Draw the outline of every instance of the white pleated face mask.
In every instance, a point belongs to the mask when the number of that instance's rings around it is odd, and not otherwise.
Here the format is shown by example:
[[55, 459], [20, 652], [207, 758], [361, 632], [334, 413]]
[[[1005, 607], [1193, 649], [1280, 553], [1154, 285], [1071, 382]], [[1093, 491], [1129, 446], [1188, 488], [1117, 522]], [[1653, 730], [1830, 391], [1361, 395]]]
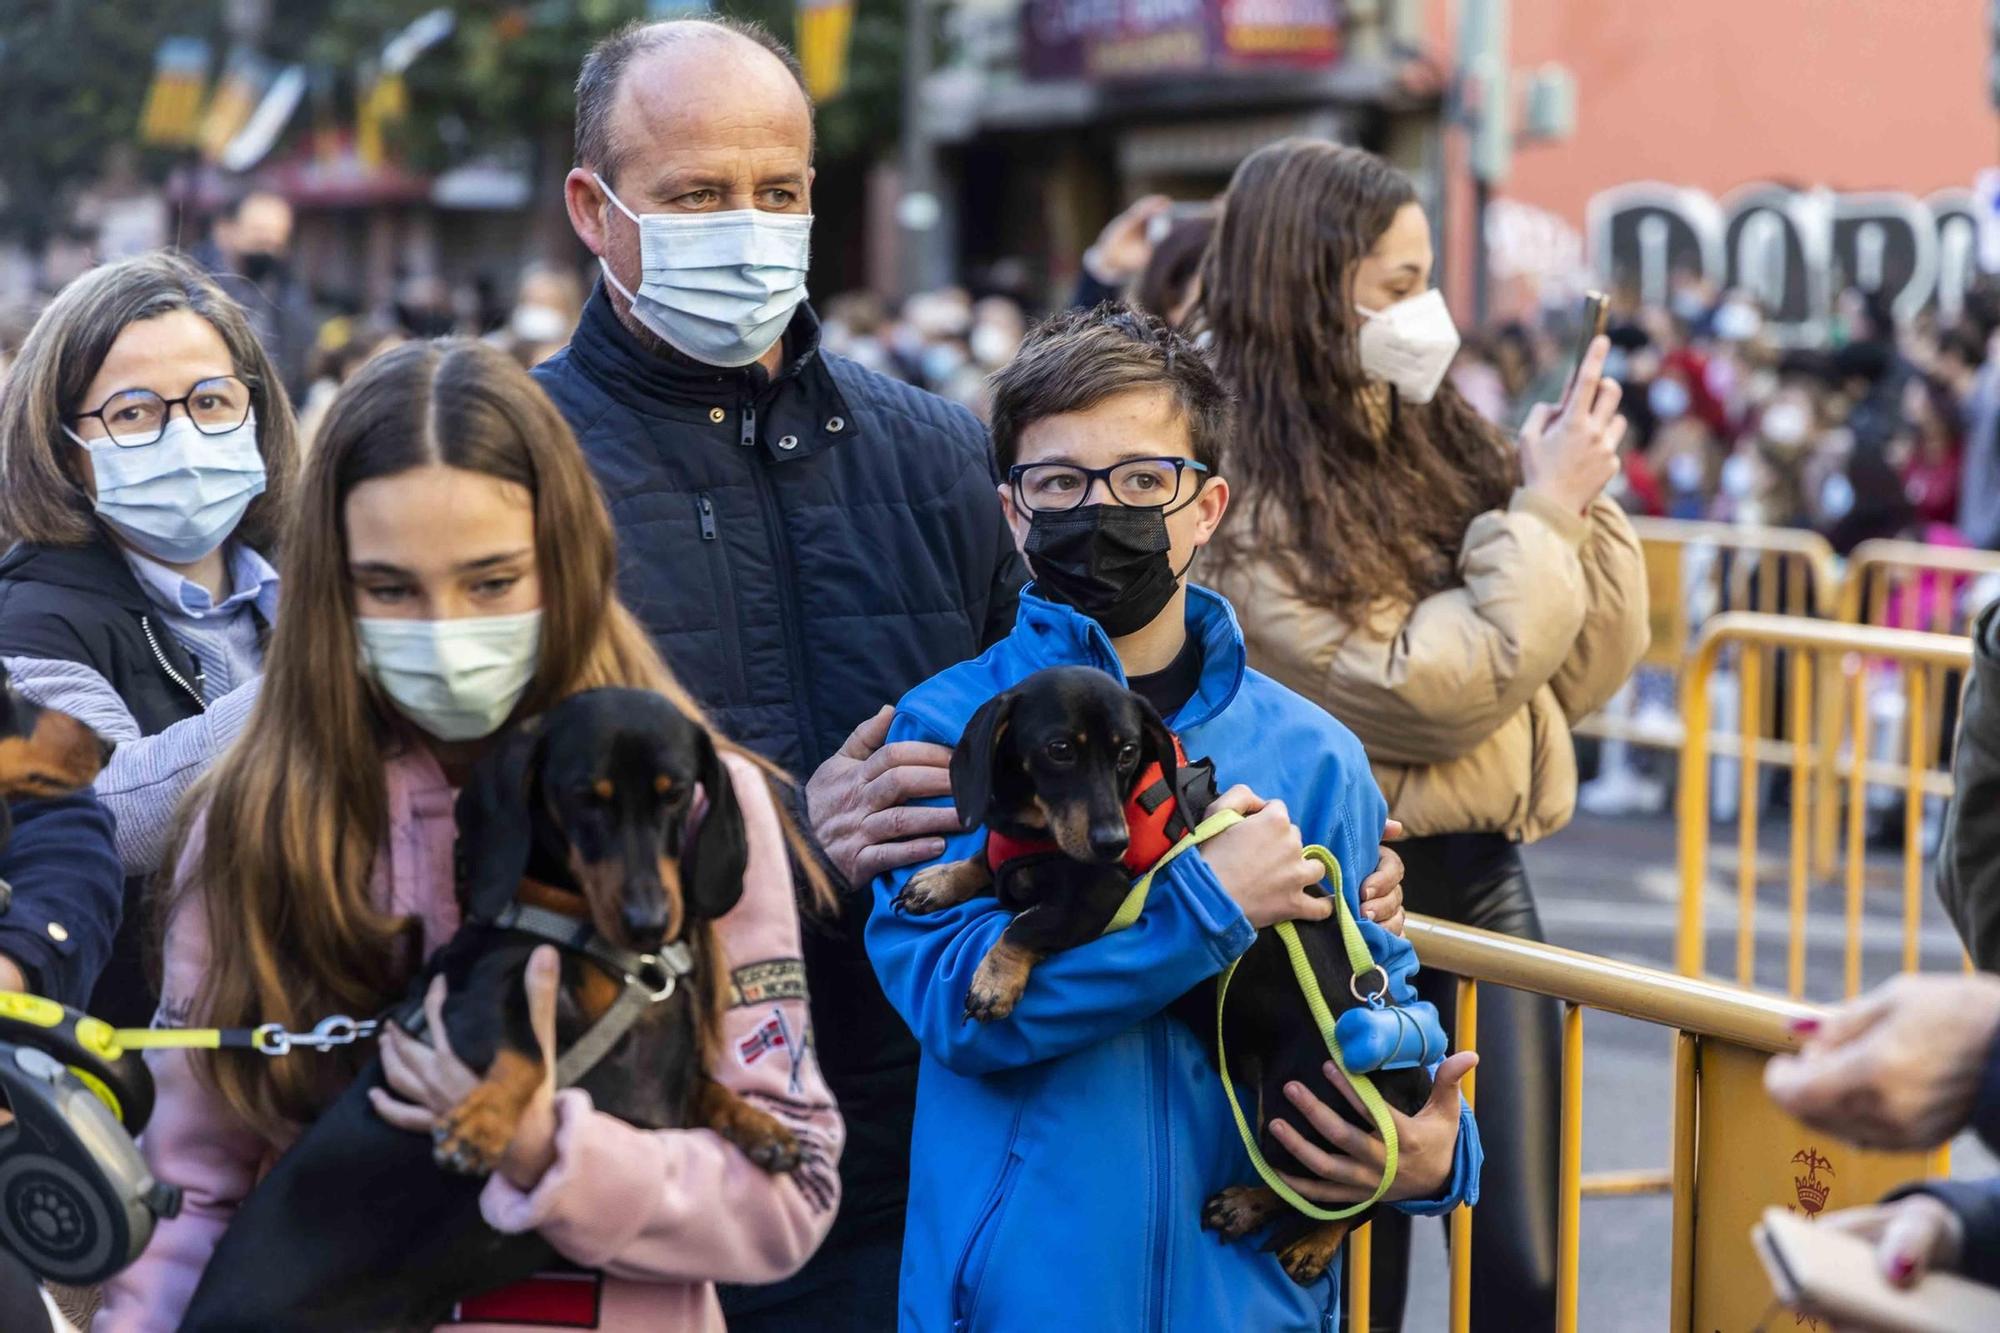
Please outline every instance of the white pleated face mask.
[[813, 216], [750, 210], [689, 214], [666, 213], [638, 214], [627, 208], [601, 177], [592, 175], [608, 200], [639, 227], [641, 279], [636, 292], [620, 283], [602, 256], [599, 263], [609, 285], [628, 299], [638, 322], [678, 351], [706, 365], [729, 368], [751, 364], [777, 343], [805, 295]]
[[527, 613], [433, 621], [357, 617], [363, 664], [400, 712], [427, 733], [443, 741], [467, 741], [487, 736], [498, 730], [515, 708], [538, 668], [542, 611], [538, 609]]
[[1365, 318], [1358, 336], [1358, 356], [1363, 371], [1371, 378], [1392, 384], [1403, 398], [1417, 404], [1427, 403], [1434, 397], [1460, 347], [1460, 338], [1440, 290], [1433, 288], [1377, 312], [1357, 305], [1356, 310]]

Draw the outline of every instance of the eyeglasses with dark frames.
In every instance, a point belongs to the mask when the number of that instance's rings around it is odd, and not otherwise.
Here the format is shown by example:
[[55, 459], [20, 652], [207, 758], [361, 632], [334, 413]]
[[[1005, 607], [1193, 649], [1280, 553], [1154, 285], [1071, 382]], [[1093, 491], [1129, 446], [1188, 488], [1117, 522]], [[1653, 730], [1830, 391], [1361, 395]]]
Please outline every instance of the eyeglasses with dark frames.
[[[1170, 514], [1192, 502], [1205, 482], [1209, 469], [1199, 462], [1182, 457], [1132, 458], [1106, 468], [1089, 468], [1063, 463], [1020, 464], [1009, 468], [1008, 477], [1018, 504], [1029, 513], [1066, 511], [1081, 506], [1097, 482], [1102, 482], [1114, 502], [1124, 507], [1166, 509]], [[1192, 487], [1188, 487], [1188, 473], [1194, 474]]]
[[179, 407], [199, 433], [212, 436], [226, 434], [242, 426], [253, 409], [252, 389], [243, 379], [232, 375], [200, 381], [181, 397], [168, 399], [149, 389], [135, 388], [116, 391], [97, 409], [72, 415], [69, 421], [99, 420], [113, 444], [126, 448], [145, 447], [162, 439], [175, 407]]

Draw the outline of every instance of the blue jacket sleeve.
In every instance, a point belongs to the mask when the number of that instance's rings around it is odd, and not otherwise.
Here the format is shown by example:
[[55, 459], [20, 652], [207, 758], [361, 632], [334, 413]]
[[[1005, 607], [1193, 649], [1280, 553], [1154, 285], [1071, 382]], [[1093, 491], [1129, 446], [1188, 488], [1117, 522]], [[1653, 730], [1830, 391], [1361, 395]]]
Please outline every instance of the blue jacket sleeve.
[[81, 1009], [108, 959], [124, 907], [124, 877], [115, 847], [113, 819], [91, 792], [54, 800], [10, 802], [15, 831], [0, 856], [0, 874], [13, 888], [12, 905], [0, 919], [0, 953], [19, 963], [36, 992]]
[[[865, 937], [867, 949], [885, 993], [929, 1055], [957, 1073], [975, 1075], [1024, 1066], [1081, 1050], [1155, 1014], [1248, 949], [1256, 933], [1195, 850], [1189, 850], [1157, 876], [1143, 913], [1133, 927], [1051, 956], [1038, 963], [1016, 1008], [1007, 1018], [986, 1023], [966, 1021], [963, 1010], [973, 973], [1013, 917], [988, 896], [926, 916], [902, 914], [893, 906], [897, 893], [921, 865], [879, 877]], [[983, 829], [949, 839], [942, 862], [983, 854]], [[899, 716], [888, 739], [929, 739]]]

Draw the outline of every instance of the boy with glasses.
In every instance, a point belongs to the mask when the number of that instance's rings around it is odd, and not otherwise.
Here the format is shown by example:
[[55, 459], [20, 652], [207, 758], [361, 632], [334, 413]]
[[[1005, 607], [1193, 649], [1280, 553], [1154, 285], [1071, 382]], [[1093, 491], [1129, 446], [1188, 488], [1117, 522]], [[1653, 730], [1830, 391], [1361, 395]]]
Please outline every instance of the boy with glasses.
[[[1317, 707], [1247, 667], [1242, 637], [1227, 602], [1185, 580], [1195, 555], [1217, 530], [1230, 498], [1217, 461], [1229, 420], [1227, 395], [1192, 345], [1149, 316], [1104, 306], [1043, 324], [995, 379], [992, 433], [1002, 472], [1001, 504], [1033, 572], [1013, 634], [979, 658], [940, 674], [902, 698], [889, 738], [953, 745], [980, 704], [1046, 666], [1097, 666], [1150, 700], [1193, 758], [1213, 760], [1222, 802], [1246, 818], [1162, 869], [1136, 925], [1038, 961], [1013, 1012], [987, 1023], [963, 1018], [972, 973], [1011, 918], [988, 896], [922, 916], [897, 911], [894, 900], [917, 866], [878, 878], [866, 945], [885, 990], [923, 1046], [902, 1274], [902, 1328], [1331, 1329], [1338, 1323], [1338, 1270], [1301, 1287], [1253, 1240], [1220, 1245], [1200, 1228], [1204, 1201], [1254, 1177], [1201, 1038], [1164, 1010], [1241, 955], [1265, 925], [1332, 915], [1302, 843], [1322, 842], [1337, 855], [1350, 908], [1362, 918], [1356, 886], [1373, 866], [1386, 808], [1356, 739]], [[1416, 1117], [1398, 1117], [1402, 1159], [1389, 1198], [1409, 1212], [1443, 1212], [1476, 1195], [1478, 1140], [1457, 1088], [1473, 1057], [1455, 1056], [1437, 1069], [1436, 1095]], [[1293, 1186], [1325, 1205], [1365, 1200], [1381, 1178], [1379, 1139], [1356, 1133], [1348, 1155], [1318, 1151], [1266, 1106], [1274, 1136], [1322, 1176]], [[1435, 1032], [1436, 1011], [1415, 1001], [1411, 947], [1364, 917], [1361, 928], [1398, 1001]], [[941, 861], [980, 854], [984, 831], [952, 838]], [[1326, 1109], [1301, 1088], [1294, 1111], [1301, 1122], [1321, 1122]]]

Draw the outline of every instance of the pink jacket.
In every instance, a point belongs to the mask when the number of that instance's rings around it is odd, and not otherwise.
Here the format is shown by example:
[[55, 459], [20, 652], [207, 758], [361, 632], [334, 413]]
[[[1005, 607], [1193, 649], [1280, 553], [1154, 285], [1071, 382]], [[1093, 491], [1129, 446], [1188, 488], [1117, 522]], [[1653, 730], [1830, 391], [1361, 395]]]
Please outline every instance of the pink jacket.
[[[484, 1218], [501, 1232], [539, 1231], [561, 1254], [594, 1274], [551, 1274], [467, 1304], [453, 1330], [584, 1327], [615, 1331], [720, 1330], [725, 1327], [712, 1283], [769, 1283], [795, 1272], [817, 1248], [835, 1216], [844, 1126], [810, 1049], [798, 921], [786, 848], [765, 779], [749, 762], [732, 756], [726, 760], [743, 811], [750, 851], [743, 898], [719, 924], [719, 938], [734, 971], [719, 1080], [778, 1116], [804, 1141], [806, 1162], [791, 1176], [769, 1176], [710, 1129], [643, 1131], [595, 1110], [587, 1093], [573, 1088], [557, 1093], [556, 1163], [527, 1194], [494, 1175], [480, 1197]], [[277, 1152], [227, 1111], [181, 1051], [148, 1053], [159, 1101], [140, 1146], [155, 1175], [184, 1189], [183, 1212], [158, 1228], [141, 1260], [107, 1285], [98, 1333], [165, 1333], [175, 1327], [235, 1207], [274, 1160]], [[454, 793], [429, 752], [418, 747], [390, 761], [386, 770], [390, 833], [374, 873], [377, 899], [420, 920], [427, 954], [459, 926], [453, 876]], [[197, 903], [171, 922], [165, 946], [163, 1021], [180, 1022], [206, 965], [206, 938]]]

